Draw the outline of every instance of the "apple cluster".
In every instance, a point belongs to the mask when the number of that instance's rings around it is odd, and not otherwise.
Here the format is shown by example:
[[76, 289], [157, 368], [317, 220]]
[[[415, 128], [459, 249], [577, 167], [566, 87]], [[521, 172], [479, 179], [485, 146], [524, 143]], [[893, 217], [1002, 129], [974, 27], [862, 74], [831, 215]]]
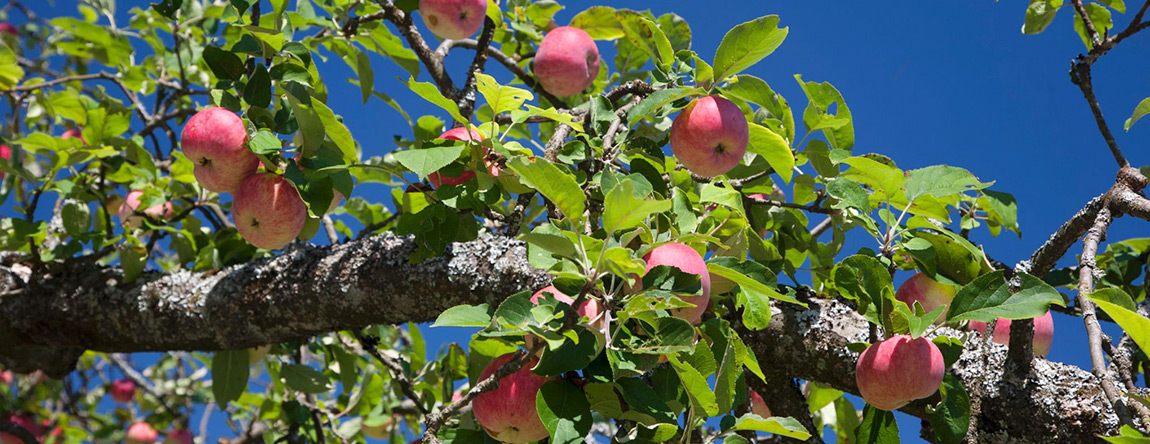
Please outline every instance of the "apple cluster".
[[284, 247], [299, 235], [307, 221], [308, 213], [307, 207], [294, 186], [282, 176], [269, 172], [257, 172], [261, 160], [247, 147], [248, 135], [241, 118], [230, 110], [214, 106], [198, 112], [189, 119], [181, 133], [181, 150], [194, 165], [193, 173], [198, 183], [207, 190], [219, 193], [233, 193], [233, 217], [237, 230], [243, 238], [256, 247], [272, 250]]

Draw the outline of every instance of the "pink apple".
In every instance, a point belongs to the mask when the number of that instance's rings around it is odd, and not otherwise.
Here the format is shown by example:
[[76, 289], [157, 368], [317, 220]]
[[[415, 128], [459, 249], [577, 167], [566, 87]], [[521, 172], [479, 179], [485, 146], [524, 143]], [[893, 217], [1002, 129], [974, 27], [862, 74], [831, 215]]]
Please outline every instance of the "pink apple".
[[141, 198], [144, 194], [144, 191], [134, 190], [129, 193], [121, 204], [118, 213], [121, 223], [131, 228], [137, 228], [141, 226], [144, 217], [154, 220], [169, 219], [173, 216], [173, 207], [170, 202], [166, 202], [160, 205], [155, 205], [143, 210], [143, 216], [138, 215], [137, 211], [141, 203]]
[[14, 25], [10, 23], [6, 22], [0, 22], [0, 34], [8, 34], [14, 36], [19, 36], [19, 32], [18, 28]]
[[152, 426], [145, 422], [138, 422], [131, 425], [127, 431], [125, 437], [125, 442], [129, 444], [153, 444], [157, 439], [159, 434]]
[[922, 337], [915, 340], [906, 335], [897, 335], [869, 347], [861, 354], [856, 367], [856, 381], [860, 396], [869, 404], [879, 409], [891, 411], [899, 408], [914, 400], [928, 397], [935, 393], [941, 384], [945, 370], [943, 357], [936, 345], [928, 338]]
[[[579, 308], [576, 312], [579, 315], [588, 318], [596, 336], [600, 341], [601, 344], [605, 342], [605, 332], [607, 324], [602, 305], [597, 299], [588, 297]], [[575, 302], [575, 299], [560, 292], [553, 286], [548, 286], [536, 292], [530, 299], [533, 304], [538, 305], [543, 298], [552, 297], [558, 301], [570, 305]], [[535, 335], [529, 335], [524, 338], [528, 351], [534, 347]]]
[[687, 296], [680, 296], [684, 301], [695, 305], [695, 307], [677, 309], [673, 311], [673, 315], [694, 324], [698, 324], [710, 301], [711, 281], [710, 276], [702, 257], [694, 248], [681, 243], [669, 243], [654, 247], [644, 258], [647, 264], [646, 269], [648, 271], [657, 266], [662, 265], [677, 268], [683, 272], [694, 274], [700, 277], [702, 291], [701, 295]]
[[189, 119], [181, 132], [181, 148], [183, 152], [194, 165], [193, 173], [198, 183], [207, 190], [220, 193], [236, 191], [244, 179], [256, 172], [260, 159], [246, 147], [247, 132], [241, 118], [230, 110], [214, 106], [198, 112]]
[[[14, 425], [18, 427], [22, 428], [34, 437], [38, 438], [43, 435], [43, 430], [41, 426], [35, 422], [31, 415], [26, 414], [10, 414], [4, 417], [0, 417], [0, 423], [5, 423]], [[24, 444], [24, 441], [14, 434], [4, 432], [0, 432], [0, 444]]]
[[332, 212], [337, 208], [338, 208], [344, 199], [343, 194], [337, 190], [333, 190], [333, 197], [329, 206], [325, 213], [328, 214]]
[[0, 371], [0, 385], [10, 385], [15, 379], [14, 374], [10, 371]]
[[130, 379], [123, 378], [112, 382], [109, 392], [115, 402], [123, 404], [131, 402], [135, 394], [137, 386], [135, 382]]
[[284, 247], [299, 235], [303, 228], [308, 216], [307, 207], [294, 186], [284, 178], [273, 173], [264, 172], [248, 176], [233, 194], [233, 216], [237, 229], [243, 238], [256, 247], [272, 250]]
[[419, 10], [427, 26], [433, 34], [444, 39], [451, 39], [455, 40], [464, 39], [473, 35], [480, 29], [486, 16], [487, 0], [419, 0]]
[[[1034, 326], [1033, 349], [1035, 355], [1043, 357], [1048, 354], [1052, 346], [1054, 325], [1051, 313], [1048, 311], [1043, 315], [1033, 319]], [[1005, 345], [1009, 344], [1010, 330], [1011, 320], [999, 318], [996, 322], [992, 340], [997, 343]], [[978, 321], [970, 321], [967, 328], [985, 334], [988, 327], [986, 323]]]
[[164, 441], [164, 444], [193, 444], [194, 438], [193, 434], [188, 430], [184, 428], [173, 428], [168, 433]]
[[[11, 167], [12, 156], [13, 150], [9, 146], [0, 144], [0, 159], [2, 159], [9, 163]], [[0, 179], [4, 178], [6, 173], [0, 170]]]
[[[500, 380], [498, 388], [478, 395], [472, 402], [473, 412], [477, 421], [492, 438], [507, 443], [527, 443], [541, 440], [549, 436], [548, 432], [538, 415], [535, 402], [537, 393], [544, 383], [557, 378], [539, 376], [530, 370], [537, 362], [539, 358], [534, 358], [516, 372]], [[494, 359], [482, 372], [479, 380], [485, 380], [503, 365], [516, 357], [513, 352]]]
[[534, 71], [543, 89], [557, 97], [569, 97], [580, 93], [594, 82], [600, 69], [599, 51], [593, 39], [582, 29], [564, 26], [556, 28], [547, 33], [539, 45], [534, 58]]
[[749, 127], [745, 117], [739, 107], [725, 98], [714, 96], [696, 98], [674, 118], [671, 130], [670, 139], [673, 154], [683, 165], [695, 175], [709, 178], [727, 173], [741, 162], [747, 148], [749, 137]]
[[81, 143], [86, 145], [86, 141], [84, 139], [82, 135], [82, 130], [78, 128], [74, 128], [64, 132], [60, 137], [65, 140], [69, 139], [76, 138], [80, 139]]
[[752, 390], [750, 391], [751, 409], [751, 413], [755, 414], [763, 418], [767, 418], [772, 416], [771, 412], [764, 399], [758, 392]]
[[[913, 309], [914, 302], [918, 302], [927, 313], [939, 307], [950, 306], [957, 291], [952, 286], [935, 281], [923, 273], [918, 272], [900, 286], [895, 295], [896, 299], [905, 303]], [[947, 309], [944, 307], [941, 317], [936, 320], [936, 324], [944, 323]]]
[[[428, 175], [428, 179], [431, 184], [437, 188], [446, 185], [460, 185], [476, 177], [475, 171], [465, 171], [457, 176], [447, 176], [434, 172]], [[483, 135], [474, 129], [466, 127], [456, 127], [442, 134], [439, 139], [459, 141], [484, 141]], [[499, 174], [492, 174], [496, 176]]]

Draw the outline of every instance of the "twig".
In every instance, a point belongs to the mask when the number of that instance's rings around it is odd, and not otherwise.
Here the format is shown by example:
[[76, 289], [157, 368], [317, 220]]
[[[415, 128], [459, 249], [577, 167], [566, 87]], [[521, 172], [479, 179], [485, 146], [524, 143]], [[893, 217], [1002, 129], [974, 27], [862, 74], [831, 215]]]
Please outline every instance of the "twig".
[[461, 114], [465, 119], [469, 119], [473, 113], [476, 101], [477, 78], [477, 74], [483, 72], [488, 58], [488, 52], [485, 50], [490, 47], [495, 31], [495, 22], [489, 17], [485, 17], [483, 27], [477, 45], [477, 50], [469, 69], [465, 81], [464, 86], [457, 100]]
[[326, 214], [322, 216], [321, 222], [325, 230], [325, 233], [331, 245], [339, 244], [339, 236], [337, 232], [334, 227], [334, 224], [330, 216]]
[[1090, 201], [1049, 237], [1047, 241], [1034, 252], [1029, 260], [1019, 263], [1017, 269], [1040, 278], [1044, 276], [1067, 251], [1089, 228], [1104, 204], [1104, 195], [1100, 195]]
[[1094, 117], [1099, 130], [1117, 163], [1121, 167], [1126, 167], [1130, 165], [1118, 146], [1106, 122], [1099, 104], [1093, 90], [1091, 72], [1091, 64], [1083, 62], [1085, 59], [1080, 57], [1076, 62], [1070, 72], [1072, 82], [1078, 86], [1086, 99]]
[[564, 124], [560, 124], [554, 131], [544, 148], [545, 155], [545, 159], [551, 162], [557, 162], [558, 158], [558, 153], [564, 144], [565, 140], [573, 129], [571, 126]]
[[355, 337], [362, 345], [364, 350], [385, 366], [391, 373], [393, 378], [399, 383], [401, 389], [408, 398], [415, 402], [415, 406], [422, 414], [427, 415], [429, 412], [421, 401], [419, 396], [415, 391], [401, 364], [395, 359], [379, 351], [377, 347], [379, 339], [356, 332]]
[[813, 239], [817, 239], [819, 237], [829, 229], [833, 226], [833, 217], [829, 216], [826, 218], [810, 230], [810, 234]]
[[531, 357], [535, 356], [535, 352], [542, 348], [544, 341], [538, 341], [533, 349], [529, 352], [517, 351], [515, 357], [495, 371], [492, 375], [476, 384], [458, 401], [453, 402], [447, 405], [442, 409], [426, 416], [425, 424], [426, 428], [423, 434], [423, 444], [443, 444], [436, 434], [450, 417], [464, 407], [469, 405], [479, 394], [496, 389], [500, 380], [509, 375], [518, 371], [530, 361]]
[[[498, 62], [511, 72], [538, 95], [547, 100], [552, 106], [559, 107], [564, 107], [564, 101], [545, 91], [535, 78], [518, 64], [519, 60], [502, 52], [498, 49], [488, 45], [486, 49], [487, 54], [493, 59]], [[441, 57], [446, 55], [452, 48], [458, 47], [476, 50], [480, 47], [479, 41], [472, 39], [465, 39], [461, 40], [450, 40], [444, 41], [436, 51]]]
[[756, 197], [752, 197], [748, 196], [747, 199], [754, 204], [767, 205], [801, 210], [813, 213], [825, 214], [830, 215], [838, 214], [840, 210], [831, 208], [831, 209], [821, 207], [813, 204], [809, 205], [803, 205], [787, 202], [777, 201], [770, 199], [764, 199]]
[[626, 95], [630, 94], [644, 97], [658, 90], [643, 80], [631, 80], [625, 83], [615, 87], [604, 95], [613, 104]]
[[123, 355], [116, 353], [107, 355], [111, 362], [122, 371], [125, 375], [139, 386], [150, 396], [158, 402], [162, 407], [173, 415], [177, 414], [166, 401], [166, 398], [159, 393], [154, 386], [151, 381], [146, 378], [132, 367], [131, 363]]
[[[453, 83], [443, 64], [443, 59], [435, 54], [423, 38], [414, 24], [410, 15], [405, 13], [393, 4], [392, 0], [376, 0], [376, 3], [384, 10], [377, 16], [393, 23], [408, 42], [410, 47], [425, 66], [441, 92], [448, 98], [458, 98], [460, 93]], [[378, 15], [374, 14], [366, 17], [375, 17]]]
[[1073, 6], [1083, 22], [1088, 38], [1092, 43], [1092, 47], [1097, 46], [1100, 42], [1099, 34], [1083, 4], [1082, 0], [1072, 0]]

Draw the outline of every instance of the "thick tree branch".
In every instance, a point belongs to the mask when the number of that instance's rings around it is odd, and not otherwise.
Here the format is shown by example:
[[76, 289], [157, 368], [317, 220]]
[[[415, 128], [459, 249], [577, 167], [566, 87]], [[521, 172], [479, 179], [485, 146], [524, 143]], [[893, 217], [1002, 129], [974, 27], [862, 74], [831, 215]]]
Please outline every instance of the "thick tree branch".
[[292, 246], [278, 256], [210, 272], [145, 273], [134, 282], [125, 283], [119, 270], [82, 264], [53, 275], [19, 275], [15, 266], [0, 267], [0, 365], [24, 373], [41, 368], [55, 377], [68, 372], [83, 349], [110, 352], [237, 349], [378, 324], [432, 321], [443, 309], [462, 304], [494, 303], [517, 291], [543, 287], [549, 279], [544, 272], [529, 267], [523, 243], [485, 234], [475, 241], [452, 244], [442, 256], [411, 265], [407, 257], [417, 249], [413, 240], [385, 234], [334, 246]]
[[[1003, 377], [1007, 348], [997, 344], [980, 341], [968, 341], [961, 357], [950, 371], [963, 382], [972, 399], [972, 405], [980, 405], [973, 419], [980, 442], [1040, 443], [1061, 442], [1097, 442], [1097, 435], [1115, 435], [1120, 424], [1117, 417], [1105, 406], [1106, 402], [1094, 376], [1078, 367], [1039, 359], [1034, 362], [1032, 375], [1025, 380], [1011, 380]], [[811, 300], [809, 310], [787, 303], [772, 303], [772, 318], [768, 327], [760, 331], [752, 331], [742, 326], [738, 319], [730, 319], [738, 326], [739, 333], [761, 362], [768, 363], [777, 371], [793, 377], [820, 382], [837, 389], [856, 394], [855, 365], [858, 355], [847, 348], [847, 343], [867, 341], [868, 323], [845, 303], [827, 300]], [[925, 418], [927, 401], [921, 399], [900, 410], [917, 417]], [[942, 329], [953, 336], [963, 334], [954, 330]]]
[[1019, 264], [1018, 270], [1040, 278], [1050, 271], [1058, 260], [1063, 257], [1072, 245], [1076, 243], [1089, 228], [1104, 205], [1104, 195], [1100, 195], [1091, 200], [1065, 223], [1042, 245], [1033, 253], [1029, 260]]

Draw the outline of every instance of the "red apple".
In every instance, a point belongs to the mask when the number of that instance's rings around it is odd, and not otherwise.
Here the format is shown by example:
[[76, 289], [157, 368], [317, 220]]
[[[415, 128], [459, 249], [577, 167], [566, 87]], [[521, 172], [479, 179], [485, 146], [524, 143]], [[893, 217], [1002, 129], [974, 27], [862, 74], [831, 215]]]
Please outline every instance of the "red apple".
[[[437, 172], [429, 173], [428, 178], [429, 182], [437, 188], [446, 185], [460, 185], [476, 177], [475, 171], [465, 171], [457, 176], [444, 176]], [[442, 134], [439, 139], [459, 141], [484, 141], [483, 135], [474, 129], [466, 127], [456, 127]]]
[[709, 178], [727, 173], [740, 163], [746, 151], [749, 138], [749, 127], [745, 117], [739, 107], [725, 98], [714, 96], [696, 98], [674, 118], [671, 130], [670, 139], [673, 154], [683, 165], [695, 175]]
[[[11, 165], [13, 150], [9, 146], [0, 144], [0, 159], [3, 159]], [[0, 179], [4, 178], [6, 173], [0, 170]]]
[[[602, 305], [599, 301], [593, 298], [587, 298], [577, 311], [578, 315], [588, 318], [597, 338], [599, 338], [601, 343], [605, 342], [605, 332], [607, 324]], [[538, 305], [540, 300], [546, 297], [554, 297], [557, 301], [572, 305], [575, 301], [575, 299], [560, 292], [553, 286], [548, 286], [536, 292], [530, 299], [533, 304]], [[526, 346], [529, 350], [533, 348], [535, 339], [534, 335], [528, 335], [525, 339]]]
[[751, 389], [750, 393], [751, 407], [751, 413], [755, 414], [761, 417], [766, 418], [771, 417], [772, 415], [770, 410], [762, 396], [757, 392]]
[[122, 224], [131, 228], [137, 228], [141, 226], [144, 217], [154, 220], [169, 219], [173, 216], [173, 205], [169, 202], [159, 205], [155, 205], [143, 210], [143, 216], [138, 215], [137, 211], [141, 203], [141, 198], [144, 194], [144, 191], [134, 190], [129, 193], [119, 207], [118, 215]]
[[19, 32], [18, 28], [14, 25], [10, 23], [6, 22], [0, 22], [0, 34], [6, 34], [14, 36], [19, 36]]
[[914, 400], [928, 397], [935, 393], [941, 384], [945, 370], [943, 357], [936, 345], [928, 338], [922, 337], [915, 340], [906, 335], [897, 335], [869, 347], [861, 354], [856, 367], [856, 381], [861, 397], [869, 404], [879, 409], [891, 411], [899, 408]]
[[600, 69], [599, 51], [593, 39], [582, 29], [564, 26], [556, 28], [547, 33], [539, 45], [534, 58], [534, 71], [543, 89], [557, 97], [566, 97], [578, 94], [592, 84]]
[[[918, 272], [901, 285], [895, 295], [896, 299], [905, 303], [913, 309], [914, 302], [918, 302], [927, 313], [941, 306], [950, 306], [957, 291], [952, 286], [935, 281], [923, 273]], [[936, 320], [936, 324], [944, 323], [947, 309], [944, 307], [941, 317]]]
[[115, 402], [123, 404], [131, 402], [135, 394], [137, 386], [135, 382], [130, 379], [122, 378], [112, 382], [109, 392]]
[[486, 16], [487, 0], [419, 0], [419, 11], [431, 32], [440, 38], [457, 40], [466, 38], [475, 34], [483, 24]]
[[82, 130], [78, 128], [74, 128], [64, 132], [60, 137], [65, 140], [74, 138], [78, 138], [82, 143], [86, 145], [86, 141], [83, 138], [82, 134]]
[[157, 439], [159, 434], [152, 426], [145, 422], [138, 422], [131, 425], [127, 431], [125, 437], [125, 442], [129, 444], [153, 444]]
[[303, 228], [308, 216], [307, 207], [294, 186], [281, 176], [266, 172], [251, 175], [244, 180], [233, 195], [233, 216], [237, 229], [243, 238], [256, 247], [272, 250], [284, 247], [299, 235]]
[[[23, 429], [33, 436], [38, 438], [43, 434], [43, 430], [41, 426], [35, 422], [33, 418], [28, 414], [10, 414], [0, 418], [0, 423], [5, 423], [14, 425]], [[0, 432], [0, 444], [24, 444], [24, 441], [14, 434], [4, 432]]]
[[[1051, 313], [1048, 311], [1043, 315], [1033, 319], [1034, 328], [1033, 347], [1034, 355], [1043, 357], [1048, 354], [1052, 346], [1054, 325]], [[1009, 343], [1011, 320], [999, 318], [996, 322], [992, 340], [997, 343], [1005, 345]], [[967, 328], [985, 334], [988, 327], [986, 323], [978, 321], [970, 321]]]
[[164, 441], [164, 444], [193, 444], [194, 438], [193, 434], [189, 430], [182, 428], [173, 428], [168, 433]]
[[0, 385], [10, 385], [14, 380], [14, 374], [10, 371], [2, 371], [0, 374]]
[[260, 159], [246, 147], [247, 133], [241, 118], [230, 110], [214, 106], [198, 112], [189, 119], [181, 132], [181, 149], [194, 165], [193, 173], [198, 183], [207, 190], [220, 193], [236, 191], [244, 179], [256, 172]]
[[677, 309], [673, 311], [674, 316], [678, 317], [694, 324], [699, 324], [702, 314], [706, 311], [710, 298], [711, 283], [710, 276], [702, 257], [696, 250], [682, 243], [669, 243], [654, 247], [644, 258], [647, 264], [646, 269], [648, 271], [657, 266], [662, 265], [677, 268], [683, 272], [694, 274], [700, 277], [702, 290], [702, 294], [691, 296], [680, 296], [684, 301], [695, 305], [695, 307]]
[[[525, 443], [537, 441], [548, 437], [549, 433], [540, 419], [536, 407], [536, 395], [544, 383], [557, 378], [539, 376], [529, 370], [537, 363], [538, 358], [534, 358], [516, 372], [500, 380], [498, 388], [478, 395], [472, 402], [473, 413], [477, 421], [492, 438], [507, 443]], [[504, 364], [512, 360], [516, 354], [510, 352], [495, 359], [482, 371], [479, 380], [485, 380]]]

